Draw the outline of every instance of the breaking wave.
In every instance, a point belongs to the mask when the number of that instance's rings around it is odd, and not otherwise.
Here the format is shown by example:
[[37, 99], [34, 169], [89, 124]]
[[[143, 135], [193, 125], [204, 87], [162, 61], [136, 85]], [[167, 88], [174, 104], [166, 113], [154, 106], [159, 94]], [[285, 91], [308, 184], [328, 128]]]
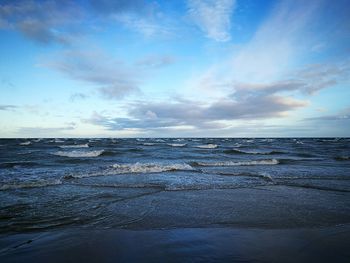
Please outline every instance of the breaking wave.
[[71, 151], [59, 151], [52, 154], [63, 157], [79, 158], [82, 157], [95, 157], [99, 156], [104, 153], [104, 150], [85, 151], [78, 150], [75, 150]]
[[100, 176], [113, 175], [119, 174], [142, 173], [158, 173], [170, 171], [180, 171], [195, 170], [191, 165], [187, 164], [170, 164], [148, 163], [134, 163], [132, 164], [116, 164], [112, 165], [104, 171], [92, 173], [76, 174], [69, 174], [63, 177], [65, 179], [69, 179], [80, 178]]
[[276, 165], [280, 163], [277, 159], [265, 159], [267, 160], [263, 160], [245, 161], [240, 161], [236, 162], [232, 161], [218, 162], [192, 162], [191, 165], [194, 166], [243, 166], [262, 165]]
[[214, 144], [207, 144], [205, 145], [200, 145], [196, 146], [197, 148], [208, 149], [213, 149], [218, 147], [218, 145]]
[[193, 170], [193, 167], [187, 164], [168, 164], [146, 163], [136, 163], [134, 164], [116, 164], [112, 165], [112, 168], [116, 170], [116, 172], [121, 173], [156, 173], [168, 171], [187, 170]]
[[232, 149], [228, 150], [225, 150], [224, 153], [229, 154], [245, 154], [262, 155], [268, 155], [279, 154], [283, 154], [286, 152], [271, 150], [273, 151], [262, 152], [256, 151], [252, 151], [236, 149]]

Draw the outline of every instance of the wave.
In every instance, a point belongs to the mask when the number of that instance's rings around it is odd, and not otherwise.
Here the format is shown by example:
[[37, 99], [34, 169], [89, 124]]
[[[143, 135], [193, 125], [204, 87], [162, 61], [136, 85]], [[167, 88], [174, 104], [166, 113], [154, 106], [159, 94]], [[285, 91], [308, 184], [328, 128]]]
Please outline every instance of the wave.
[[1, 184], [0, 187], [0, 191], [9, 190], [19, 189], [24, 188], [33, 188], [49, 186], [58, 185], [62, 184], [62, 181], [58, 179], [54, 179], [56, 180], [51, 180], [33, 181], [29, 182], [13, 183], [9, 183]]
[[193, 170], [193, 167], [187, 164], [170, 164], [148, 163], [136, 163], [134, 164], [116, 164], [112, 165], [112, 168], [116, 170], [116, 172], [125, 173], [156, 173], [168, 171], [192, 170]]
[[218, 147], [218, 145], [214, 144], [208, 144], [204, 145], [199, 145], [194, 147], [205, 149], [213, 149]]
[[244, 161], [240, 161], [236, 162], [232, 161], [220, 162], [192, 162], [191, 165], [194, 166], [244, 166], [263, 165], [276, 165], [280, 163], [277, 159], [264, 159], [266, 160], [262, 160]]
[[59, 151], [52, 154], [63, 157], [70, 157], [74, 158], [87, 157], [95, 157], [99, 156], [104, 153], [104, 150], [85, 151], [78, 150], [75, 150], [71, 151]]
[[186, 143], [182, 144], [175, 143], [171, 143], [167, 145], [170, 145], [168, 146], [177, 147], [182, 147], [186, 146]]
[[320, 158], [314, 157], [315, 158], [309, 157], [311, 158], [308, 157], [304, 158], [295, 158], [283, 159], [279, 159], [280, 164], [291, 164], [300, 162], [311, 161], [321, 161], [325, 160], [324, 158]]
[[220, 172], [219, 175], [226, 176], [235, 176], [250, 177], [254, 177], [261, 178], [268, 181], [273, 181], [273, 179], [270, 174], [264, 173], [252, 173], [246, 172], [230, 173]]
[[344, 189], [335, 188], [329, 187], [320, 186], [308, 184], [298, 184], [284, 183], [280, 185], [282, 185], [292, 187], [304, 188], [311, 189], [326, 191], [342, 192], [349, 193], [350, 191], [350, 190]]
[[25, 141], [27, 142], [23, 142], [18, 145], [20, 145], [25, 146], [30, 145], [33, 143], [30, 141]]
[[177, 138], [179, 139], [173, 139], [173, 141], [180, 142], [181, 141], [185, 141], [185, 139], [181, 138]]
[[24, 167], [30, 167], [39, 165], [39, 163], [30, 161], [16, 161], [12, 162], [6, 162], [0, 163], [0, 168], [7, 168]]
[[228, 150], [224, 150], [223, 152], [227, 154], [245, 154], [262, 155], [268, 155], [279, 154], [283, 154], [286, 152], [271, 150], [273, 151], [264, 152], [254, 151], [250, 151], [235, 149], [232, 149]]
[[90, 177], [103, 176], [122, 174], [139, 173], [158, 173], [170, 171], [187, 171], [192, 170], [190, 171], [196, 170], [188, 164], [170, 164], [148, 163], [134, 163], [132, 164], [116, 164], [112, 165], [104, 171], [92, 173], [74, 174], [68, 174], [63, 177], [63, 179], [73, 179]]
[[56, 139], [53, 141], [56, 143], [64, 143], [65, 141], [66, 140]]
[[155, 143], [143, 143], [144, 146], [151, 146], [155, 145]]
[[70, 145], [62, 145], [58, 147], [62, 148], [87, 148], [89, 147], [88, 143], [84, 144]]

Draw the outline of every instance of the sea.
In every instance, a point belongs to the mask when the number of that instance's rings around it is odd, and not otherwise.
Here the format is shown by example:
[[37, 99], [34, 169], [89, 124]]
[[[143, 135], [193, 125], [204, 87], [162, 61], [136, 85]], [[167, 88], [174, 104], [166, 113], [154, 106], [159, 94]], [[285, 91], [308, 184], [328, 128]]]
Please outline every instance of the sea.
[[[284, 231], [306, 229], [311, 230], [345, 226], [349, 238], [350, 208], [350, 138], [132, 138], [128, 139], [114, 138], [22, 138], [18, 139], [0, 139], [0, 255], [12, 252], [23, 245], [30, 245], [35, 238], [20, 242], [18, 247], [12, 243], [14, 236], [41, 233], [57, 233], [77, 231], [83, 236], [94, 231], [132, 231], [130, 235], [147, 231], [172, 231], [179, 229], [181, 233], [194, 229], [191, 233], [203, 237], [215, 229], [217, 233], [230, 233], [236, 229], [247, 229], [243, 236], [249, 235], [253, 237], [254, 229], [270, 231]], [[173, 244], [166, 248], [179, 253], [197, 254], [196, 240], [186, 240], [189, 251]], [[7, 257], [8, 262], [17, 261], [17, 257]], [[203, 251], [210, 248], [204, 243], [200, 246]], [[228, 248], [225, 259], [231, 260]], [[154, 232], [161, 236], [166, 232]], [[243, 255], [239, 260], [246, 260]], [[160, 257], [157, 261], [167, 259]], [[197, 234], [206, 229], [205, 233]]]

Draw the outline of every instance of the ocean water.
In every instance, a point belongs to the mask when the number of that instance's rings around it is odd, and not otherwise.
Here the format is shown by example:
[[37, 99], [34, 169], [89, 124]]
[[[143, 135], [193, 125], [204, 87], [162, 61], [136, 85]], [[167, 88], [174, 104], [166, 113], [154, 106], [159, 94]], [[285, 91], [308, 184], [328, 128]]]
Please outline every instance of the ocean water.
[[287, 228], [331, 226], [350, 223], [350, 139], [346, 138], [287, 138], [283, 139], [195, 138], [123, 139], [106, 138], [102, 139], [0, 139], [0, 233], [19, 233], [29, 231], [55, 230], [70, 227], [93, 229], [119, 228], [136, 229], [157, 229], [183, 227], [229, 227]]

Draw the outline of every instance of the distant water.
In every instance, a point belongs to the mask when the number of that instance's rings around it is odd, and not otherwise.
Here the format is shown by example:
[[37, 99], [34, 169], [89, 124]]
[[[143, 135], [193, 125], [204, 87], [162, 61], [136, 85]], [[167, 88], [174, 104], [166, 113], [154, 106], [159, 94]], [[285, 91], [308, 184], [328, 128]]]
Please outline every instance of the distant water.
[[212, 225], [261, 225], [272, 228], [277, 221], [281, 226], [326, 225], [350, 222], [350, 206], [349, 202], [350, 184], [350, 138], [268, 139], [195, 138], [127, 139], [107, 139], [0, 139], [0, 233], [4, 232], [48, 229], [70, 225], [88, 227], [121, 227], [148, 228], [186, 226], [194, 227]]

